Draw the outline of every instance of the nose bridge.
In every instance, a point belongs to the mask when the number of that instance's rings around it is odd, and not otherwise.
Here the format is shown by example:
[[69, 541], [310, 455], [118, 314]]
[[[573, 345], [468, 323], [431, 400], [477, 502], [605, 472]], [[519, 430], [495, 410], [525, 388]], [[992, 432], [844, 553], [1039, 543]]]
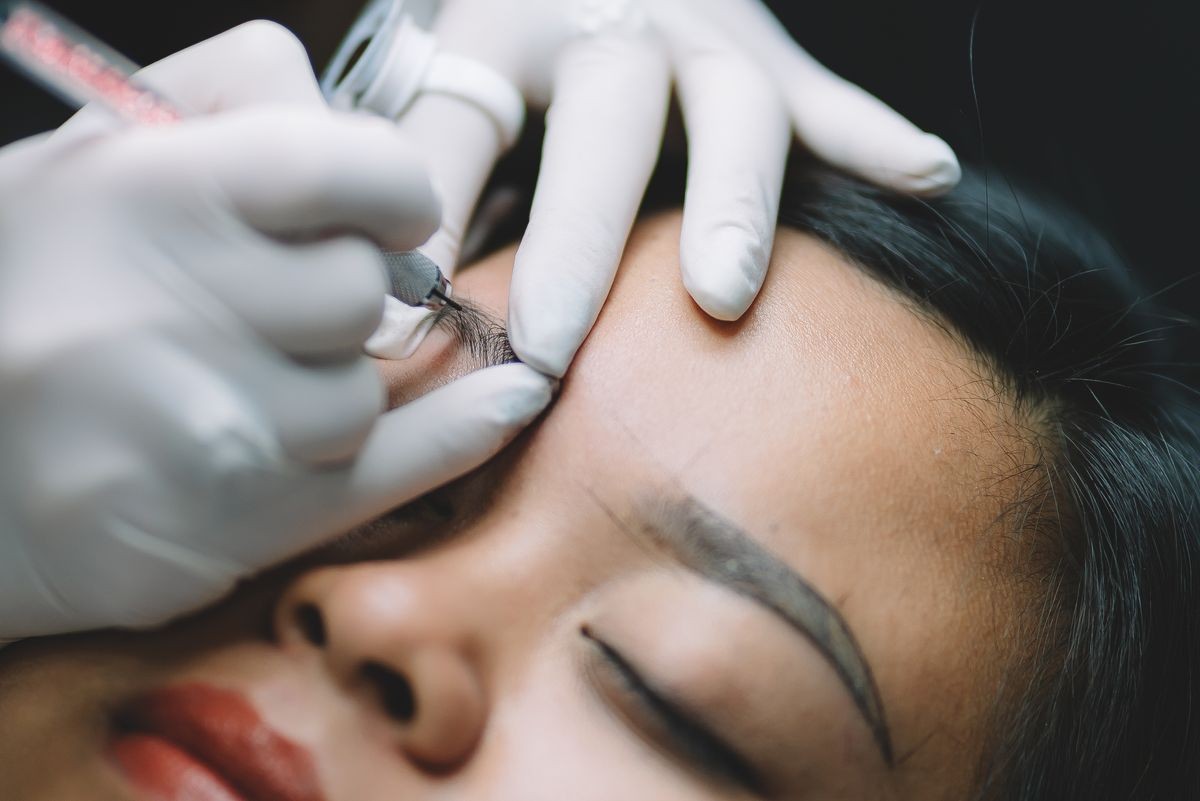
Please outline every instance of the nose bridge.
[[330, 629], [330, 646], [335, 659], [358, 659], [360, 653], [389, 653], [398, 658], [403, 653], [431, 649], [464, 652], [474, 649], [479, 626], [477, 611], [463, 598], [455, 578], [420, 562], [396, 562], [369, 563], [328, 569], [315, 577], [321, 608]]
[[306, 594], [319, 596], [321, 609], [331, 629], [331, 646], [351, 659], [356, 650], [435, 648], [466, 654], [484, 655], [500, 641], [513, 643], [522, 638], [522, 629], [559, 595], [558, 584], [571, 584], [567, 539], [546, 521], [512, 518], [479, 522], [476, 529], [427, 552], [401, 559], [351, 564], [321, 569], [301, 579]]

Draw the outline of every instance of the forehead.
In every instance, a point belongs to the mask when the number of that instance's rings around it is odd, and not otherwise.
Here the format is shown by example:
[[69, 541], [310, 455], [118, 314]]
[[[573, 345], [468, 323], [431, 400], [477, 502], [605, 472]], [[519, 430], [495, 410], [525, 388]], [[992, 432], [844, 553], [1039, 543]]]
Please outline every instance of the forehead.
[[678, 483], [765, 538], [786, 522], [803, 523], [804, 537], [789, 534], [778, 544], [793, 552], [811, 546], [818, 560], [831, 539], [845, 543], [867, 538], [905, 548], [954, 552], [971, 545], [997, 507], [983, 503], [979, 493], [991, 494], [1015, 457], [1005, 407], [995, 402], [970, 353], [961, 343], [828, 248], [797, 232], [782, 231], [767, 284], [751, 313], [736, 323], [718, 322], [701, 313], [683, 290], [678, 263], [678, 218], [671, 214], [642, 225], [637, 231], [600, 320], [568, 376], [560, 402], [538, 442], [540, 448], [560, 447], [595, 466], [604, 461]]
[[[809, 579], [847, 617], [876, 673], [890, 718], [929, 728], [898, 740], [943, 735], [969, 742], [1001, 666], [997, 606], [1005, 606], [1003, 571], [996, 566], [996, 515], [1013, 499], [1005, 480], [1031, 459], [966, 347], [831, 250], [799, 232], [781, 231], [767, 285], [752, 311], [738, 323], [721, 323], [703, 316], [683, 290], [678, 263], [679, 218], [669, 214], [639, 225], [599, 322], [568, 375], [557, 405], [522, 456], [518, 486], [544, 494], [577, 493], [580, 483], [616, 502], [657, 487], [684, 489], [739, 525]], [[500, 308], [513, 256], [506, 252], [463, 275], [460, 288]]]

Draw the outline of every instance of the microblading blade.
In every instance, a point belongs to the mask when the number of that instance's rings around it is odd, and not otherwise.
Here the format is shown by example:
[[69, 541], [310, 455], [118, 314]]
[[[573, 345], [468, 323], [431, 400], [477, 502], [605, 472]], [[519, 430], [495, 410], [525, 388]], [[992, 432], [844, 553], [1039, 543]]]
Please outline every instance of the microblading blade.
[[456, 309], [462, 308], [451, 299], [451, 286], [436, 264], [431, 259], [416, 251], [403, 252], [387, 252], [383, 254], [390, 288], [390, 294], [407, 305], [437, 310], [447, 305]]

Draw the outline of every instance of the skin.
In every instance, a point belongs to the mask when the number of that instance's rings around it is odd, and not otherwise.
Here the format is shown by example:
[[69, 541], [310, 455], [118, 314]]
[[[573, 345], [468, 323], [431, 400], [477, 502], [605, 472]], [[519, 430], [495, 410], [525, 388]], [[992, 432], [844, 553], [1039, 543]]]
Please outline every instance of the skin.
[[[388, 799], [690, 799], [751, 797], [749, 792], [707, 775], [662, 742], [660, 726], [614, 673], [602, 647], [618, 650], [648, 682], [703, 716], [705, 724], [753, 763], [770, 798], [945, 799], [967, 797], [1000, 682], [1009, 672], [1022, 603], [1020, 572], [998, 517], [1017, 491], [1005, 477], [1032, 459], [1005, 404], [992, 401], [976, 362], [960, 343], [828, 249], [802, 234], [783, 230], [762, 299], [739, 323], [717, 323], [696, 309], [678, 279], [679, 218], [673, 213], [640, 223], [602, 317], [544, 421], [495, 462], [402, 516], [360, 530], [322, 553], [249, 583], [223, 605], [160, 632], [57, 638], [0, 651], [0, 773], [15, 798], [133, 798], [104, 755], [113, 710], [139, 692], [193, 680], [242, 692], [275, 730], [312, 751], [328, 801]], [[703, 578], [651, 535], [646, 517], [687, 495], [792, 570], [841, 615], [871, 672], [895, 751], [892, 766], [826, 653], [758, 601]], [[472, 366], [443, 333], [434, 335], [414, 361], [384, 366], [396, 400], [419, 393]], [[514, 251], [497, 253], [461, 275], [456, 291], [503, 314]], [[371, 662], [408, 677], [419, 711], [408, 723], [390, 717], [362, 667]], [[328, 642], [315, 646], [297, 622], [300, 607], [319, 611]]]

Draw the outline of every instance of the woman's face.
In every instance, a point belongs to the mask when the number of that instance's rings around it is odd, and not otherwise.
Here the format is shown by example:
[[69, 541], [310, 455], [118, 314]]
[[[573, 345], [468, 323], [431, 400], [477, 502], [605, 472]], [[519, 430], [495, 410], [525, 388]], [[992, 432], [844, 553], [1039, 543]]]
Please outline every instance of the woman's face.
[[[91, 635], [21, 644], [0, 654], [0, 774], [11, 798], [302, 801], [458, 799], [570, 799], [839, 798], [962, 798], [984, 744], [987, 718], [1014, 647], [1010, 635], [1022, 598], [1000, 517], [1015, 496], [1010, 477], [1033, 458], [965, 349], [832, 252], [800, 234], [782, 231], [768, 285], [754, 311], [738, 324], [716, 323], [695, 309], [677, 278], [679, 219], [671, 214], [640, 224], [606, 309], [545, 420], [495, 463], [437, 495], [354, 534], [320, 555], [251, 583], [222, 606], [157, 633]], [[505, 250], [462, 274], [457, 291], [502, 314], [514, 253]], [[386, 368], [405, 396], [422, 382], [420, 364], [467, 369], [446, 338], [434, 337], [415, 360]]]

